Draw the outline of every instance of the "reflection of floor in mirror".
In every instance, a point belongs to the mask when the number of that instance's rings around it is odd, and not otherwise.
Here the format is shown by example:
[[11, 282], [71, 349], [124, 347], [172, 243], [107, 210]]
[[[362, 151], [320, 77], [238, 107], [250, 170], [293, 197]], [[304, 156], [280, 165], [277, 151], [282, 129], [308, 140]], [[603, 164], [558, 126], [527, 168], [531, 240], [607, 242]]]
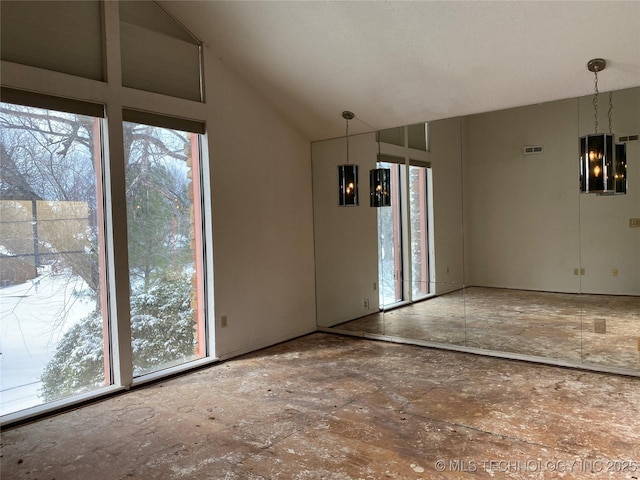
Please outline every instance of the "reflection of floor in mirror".
[[431, 342], [445, 343], [571, 361], [635, 369], [640, 369], [640, 296], [583, 295], [478, 287], [469, 287], [464, 290], [433, 298], [401, 308], [360, 318], [337, 326], [340, 330], [357, 331]]

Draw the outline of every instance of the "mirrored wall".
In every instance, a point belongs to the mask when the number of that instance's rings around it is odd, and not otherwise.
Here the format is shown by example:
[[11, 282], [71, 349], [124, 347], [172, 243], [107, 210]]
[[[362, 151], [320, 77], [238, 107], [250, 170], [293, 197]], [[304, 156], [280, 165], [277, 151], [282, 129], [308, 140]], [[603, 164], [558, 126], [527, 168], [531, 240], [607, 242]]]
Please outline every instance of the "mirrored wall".
[[[612, 92], [611, 132], [626, 151], [625, 194], [580, 193], [580, 137], [594, 133], [592, 97], [583, 97], [431, 122], [424, 129], [424, 142], [414, 141], [423, 126], [411, 126], [349, 137], [349, 159], [360, 167], [359, 207], [338, 207], [336, 167], [346, 160], [346, 139], [342, 138], [312, 144], [316, 257], [317, 319], [319, 329], [355, 335], [635, 375], [640, 375], [640, 139], [640, 87]], [[369, 169], [387, 168], [392, 172], [391, 207], [369, 207]], [[598, 124], [609, 128], [606, 108]], [[600, 101], [609, 101], [605, 92]]]

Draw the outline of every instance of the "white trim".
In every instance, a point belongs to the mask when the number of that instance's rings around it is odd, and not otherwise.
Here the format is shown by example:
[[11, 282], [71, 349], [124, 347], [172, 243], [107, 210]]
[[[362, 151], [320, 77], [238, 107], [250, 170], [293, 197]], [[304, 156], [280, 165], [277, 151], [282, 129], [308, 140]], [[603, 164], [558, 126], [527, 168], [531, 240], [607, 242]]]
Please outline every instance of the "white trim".
[[121, 87], [121, 100], [124, 107], [130, 109], [151, 112], [156, 114], [189, 119], [205, 122], [207, 118], [206, 104], [199, 102], [169, 96], [157, 93], [149, 92], [128, 87]]
[[107, 83], [99, 81], [57, 72], [36, 67], [24, 65], [2, 60], [0, 69], [2, 86], [62, 97], [97, 103], [106, 103], [109, 87]]
[[89, 401], [98, 399], [117, 392], [127, 390], [123, 386], [111, 385], [88, 392], [64, 398], [7, 414], [0, 417], [0, 426], [4, 426], [19, 421], [24, 421], [36, 417], [48, 414], [52, 414], [61, 409], [74, 406]]
[[389, 155], [402, 158], [410, 158], [414, 160], [428, 162], [430, 158], [430, 153], [425, 151], [402, 146], [395, 145], [381, 142], [380, 145], [380, 153], [384, 155]]
[[137, 387], [169, 377], [178, 374], [188, 373], [189, 371], [206, 366], [211, 366], [217, 363], [220, 363], [220, 359], [213, 357], [205, 357], [163, 369], [136, 377], [133, 378], [132, 387]]

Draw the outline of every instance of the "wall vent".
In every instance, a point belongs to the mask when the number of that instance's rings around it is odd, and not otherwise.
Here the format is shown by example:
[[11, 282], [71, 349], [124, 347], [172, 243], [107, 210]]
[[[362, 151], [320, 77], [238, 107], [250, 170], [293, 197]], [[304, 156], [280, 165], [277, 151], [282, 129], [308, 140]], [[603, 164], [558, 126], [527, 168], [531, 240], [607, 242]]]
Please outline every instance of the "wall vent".
[[545, 152], [543, 146], [526, 146], [523, 148], [523, 152], [525, 155], [538, 154]]
[[639, 135], [637, 134], [631, 134], [629, 135], [619, 136], [617, 141], [624, 142], [636, 141], [639, 139]]

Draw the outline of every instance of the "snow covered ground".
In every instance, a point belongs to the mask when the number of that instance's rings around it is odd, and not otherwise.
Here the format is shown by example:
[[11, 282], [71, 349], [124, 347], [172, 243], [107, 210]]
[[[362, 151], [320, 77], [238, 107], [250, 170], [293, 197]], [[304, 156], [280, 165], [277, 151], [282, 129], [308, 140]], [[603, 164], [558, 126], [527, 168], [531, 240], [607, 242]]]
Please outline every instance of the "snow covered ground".
[[58, 342], [69, 328], [93, 311], [95, 307], [95, 300], [78, 294], [88, 289], [86, 283], [79, 277], [68, 274], [57, 274], [45, 273], [23, 284], [0, 288], [0, 416], [44, 403], [39, 395], [40, 383], [39, 377], [47, 363], [54, 355]]

